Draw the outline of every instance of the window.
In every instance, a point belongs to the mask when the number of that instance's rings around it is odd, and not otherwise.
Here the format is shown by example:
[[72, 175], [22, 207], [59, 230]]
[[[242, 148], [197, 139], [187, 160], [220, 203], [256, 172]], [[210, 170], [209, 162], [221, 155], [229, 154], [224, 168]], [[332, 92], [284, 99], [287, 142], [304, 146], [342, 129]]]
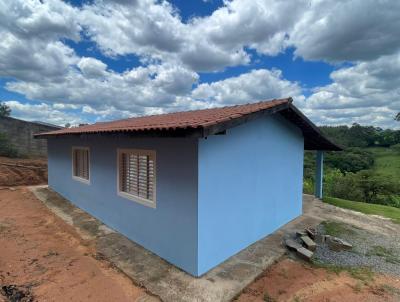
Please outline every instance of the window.
[[118, 189], [120, 195], [145, 205], [155, 208], [156, 202], [156, 175], [155, 173], [156, 169], [155, 164], [156, 156], [155, 151], [148, 150], [126, 149], [120, 149], [118, 152]]
[[72, 150], [72, 162], [73, 178], [84, 182], [89, 183], [90, 172], [89, 171], [90, 164], [89, 163], [89, 148], [85, 147], [73, 147]]

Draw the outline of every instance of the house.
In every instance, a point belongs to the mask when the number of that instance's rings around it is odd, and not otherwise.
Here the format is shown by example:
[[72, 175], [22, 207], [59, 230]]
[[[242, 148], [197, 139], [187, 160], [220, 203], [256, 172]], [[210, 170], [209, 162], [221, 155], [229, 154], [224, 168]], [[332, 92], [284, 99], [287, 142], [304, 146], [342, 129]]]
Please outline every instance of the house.
[[47, 146], [45, 140], [34, 140], [32, 136], [36, 133], [46, 132], [61, 129], [62, 127], [50, 124], [37, 121], [27, 121], [5, 116], [0, 116], [0, 134], [4, 134], [10, 142], [20, 155], [25, 155], [31, 157], [47, 157]]
[[[302, 210], [303, 150], [341, 150], [331, 142], [294, 106], [290, 98], [236, 106], [140, 117], [101, 123], [40, 134], [36, 137], [48, 139], [49, 186], [76, 205], [149, 250], [194, 276], [200, 276], [226, 259], [300, 215]], [[319, 156], [319, 167], [322, 172], [322, 156]], [[318, 191], [322, 184], [320, 177]]]

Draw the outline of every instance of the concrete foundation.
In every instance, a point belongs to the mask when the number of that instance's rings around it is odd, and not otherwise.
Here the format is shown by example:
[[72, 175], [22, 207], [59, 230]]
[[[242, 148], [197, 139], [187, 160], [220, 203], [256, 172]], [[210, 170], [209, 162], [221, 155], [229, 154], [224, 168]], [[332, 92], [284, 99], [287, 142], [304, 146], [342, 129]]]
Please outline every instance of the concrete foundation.
[[[46, 206], [78, 231], [84, 239], [91, 241], [95, 244], [98, 254], [102, 255], [127, 275], [133, 279], [135, 283], [142, 285], [153, 294], [160, 297], [164, 301], [230, 301], [239, 294], [249, 284], [285, 253], [286, 249], [283, 243], [283, 239], [288, 233], [292, 234], [298, 229], [317, 225], [321, 220], [317, 218], [304, 215], [294, 220], [272, 234], [258, 241], [227, 260], [199, 278], [193, 277], [162, 259], [156, 255], [111, 229], [98, 220], [81, 210], [59, 195], [46, 187], [33, 187], [32, 191]], [[309, 195], [308, 200], [312, 202], [313, 198]]]

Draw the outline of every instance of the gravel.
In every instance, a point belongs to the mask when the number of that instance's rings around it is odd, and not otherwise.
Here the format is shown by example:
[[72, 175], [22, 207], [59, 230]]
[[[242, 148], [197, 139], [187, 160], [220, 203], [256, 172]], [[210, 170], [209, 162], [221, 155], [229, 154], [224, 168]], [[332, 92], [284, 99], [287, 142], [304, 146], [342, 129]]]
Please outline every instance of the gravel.
[[[344, 239], [353, 245], [353, 249], [349, 251], [344, 251], [336, 252], [329, 249], [326, 243], [318, 244], [315, 252], [313, 258], [320, 263], [339, 266], [358, 267], [368, 267], [374, 271], [393, 275], [400, 276], [400, 236], [393, 236], [389, 237], [381, 234], [372, 233], [362, 229], [357, 228], [347, 224], [341, 224], [345, 229], [349, 230], [338, 235], [337, 237]], [[317, 233], [326, 234], [325, 226], [322, 224], [317, 227]]]

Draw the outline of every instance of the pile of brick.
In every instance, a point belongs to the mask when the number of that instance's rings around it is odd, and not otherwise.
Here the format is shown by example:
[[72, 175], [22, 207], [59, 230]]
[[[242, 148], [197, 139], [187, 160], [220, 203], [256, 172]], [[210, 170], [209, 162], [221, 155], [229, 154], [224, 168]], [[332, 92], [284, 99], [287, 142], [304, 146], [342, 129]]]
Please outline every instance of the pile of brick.
[[328, 235], [318, 234], [315, 229], [311, 228], [307, 228], [304, 230], [296, 232], [296, 239], [291, 239], [289, 238], [284, 241], [288, 249], [296, 252], [297, 256], [307, 261], [310, 261], [316, 249], [318, 244], [326, 244], [331, 250], [336, 252], [346, 250], [352, 250], [352, 245], [344, 240], [340, 238]]

